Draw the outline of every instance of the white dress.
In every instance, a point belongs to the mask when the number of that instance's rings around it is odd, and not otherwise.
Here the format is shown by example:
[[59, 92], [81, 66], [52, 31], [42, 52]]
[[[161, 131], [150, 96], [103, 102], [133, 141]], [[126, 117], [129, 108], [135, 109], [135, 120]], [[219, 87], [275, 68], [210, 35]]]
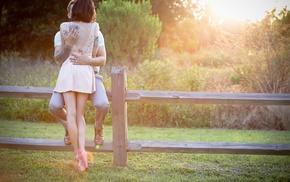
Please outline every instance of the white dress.
[[[58, 76], [56, 86], [54, 90], [56, 92], [62, 93], [70, 91], [85, 93], [91, 94], [91, 93], [95, 92], [95, 77], [93, 67], [86, 65], [74, 65], [70, 60], [70, 55], [62, 65]], [[87, 24], [91, 24], [91, 27], [89, 35], [84, 44], [81, 48], [77, 48], [78, 39], [76, 43], [72, 48], [71, 52], [77, 52], [85, 54], [89, 57], [92, 57], [93, 46], [95, 38], [98, 36], [99, 27], [97, 23], [93, 22]], [[61, 24], [60, 28], [60, 32], [62, 37], [66, 37], [69, 31], [70, 25], [77, 25], [77, 22], [66, 22]], [[82, 22], [81, 24], [86, 24]]]

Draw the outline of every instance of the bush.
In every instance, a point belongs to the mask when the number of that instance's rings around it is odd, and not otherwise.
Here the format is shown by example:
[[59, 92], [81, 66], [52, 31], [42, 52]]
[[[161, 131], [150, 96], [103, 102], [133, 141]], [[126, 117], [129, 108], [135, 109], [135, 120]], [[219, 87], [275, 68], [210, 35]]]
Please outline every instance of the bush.
[[151, 6], [150, 1], [146, 1], [141, 3], [136, 3], [127, 1], [117, 0], [111, 0], [105, 1], [99, 4], [98, 12], [97, 16], [97, 20], [100, 24], [101, 30], [104, 35], [106, 43], [107, 55], [108, 64], [113, 66], [120, 65], [135, 65], [139, 62], [146, 58], [151, 58], [154, 56], [154, 52], [157, 47], [157, 41], [161, 31], [161, 24], [157, 17], [152, 15], [151, 10]]
[[[206, 77], [202, 76], [205, 74], [205, 70], [196, 66], [185, 69], [177, 69], [171, 62], [156, 60], [152, 61], [146, 60], [144, 62], [139, 64], [137, 68], [128, 72], [128, 78], [127, 87], [131, 90], [160, 90], [167, 91], [200, 91], [206, 88]], [[162, 104], [140, 103], [128, 103], [128, 121], [130, 125], [137, 125], [161, 127], [210, 127], [210, 121], [213, 110], [213, 106], [190, 105], [174, 104]]]
[[[138, 66], [134, 73], [128, 73], [133, 76], [134, 76], [133, 81], [134, 79], [135, 87], [136, 89], [149, 90], [170, 90], [175, 87], [174, 86], [173, 84], [174, 70], [173, 66], [170, 63], [162, 61], [156, 60], [152, 61], [146, 60], [142, 63], [138, 64]], [[128, 88], [130, 88], [129, 85]]]
[[54, 122], [56, 121], [56, 120], [50, 112], [48, 108], [48, 106], [49, 100], [39, 99], [10, 98], [0, 98], [0, 102], [1, 108], [0, 113], [1, 119], [15, 120], [32, 121]]

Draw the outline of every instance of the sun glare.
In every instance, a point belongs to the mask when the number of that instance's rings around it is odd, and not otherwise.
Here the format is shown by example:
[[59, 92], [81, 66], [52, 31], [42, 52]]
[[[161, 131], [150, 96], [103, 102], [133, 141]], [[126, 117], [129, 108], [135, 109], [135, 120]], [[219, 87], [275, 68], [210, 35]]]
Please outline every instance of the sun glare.
[[289, 9], [290, 7], [290, 0], [203, 0], [203, 3], [207, 5], [212, 11], [213, 14], [218, 17], [224, 19], [229, 19], [242, 21], [246, 20], [251, 21], [259, 21], [265, 17], [266, 15], [266, 11], [271, 12], [276, 6], [277, 10], [280, 10], [287, 5], [287, 9]]

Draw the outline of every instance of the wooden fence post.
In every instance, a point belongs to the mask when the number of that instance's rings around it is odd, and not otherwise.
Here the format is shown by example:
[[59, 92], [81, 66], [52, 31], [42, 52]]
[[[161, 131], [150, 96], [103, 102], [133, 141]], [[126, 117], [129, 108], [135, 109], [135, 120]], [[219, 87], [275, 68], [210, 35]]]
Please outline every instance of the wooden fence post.
[[113, 130], [113, 144], [114, 164], [117, 166], [126, 166], [127, 164], [127, 103], [125, 102], [126, 82], [126, 73], [124, 68], [120, 67], [113, 67], [112, 70], [112, 87], [111, 85], [112, 91], [112, 116], [113, 122], [112, 120]]

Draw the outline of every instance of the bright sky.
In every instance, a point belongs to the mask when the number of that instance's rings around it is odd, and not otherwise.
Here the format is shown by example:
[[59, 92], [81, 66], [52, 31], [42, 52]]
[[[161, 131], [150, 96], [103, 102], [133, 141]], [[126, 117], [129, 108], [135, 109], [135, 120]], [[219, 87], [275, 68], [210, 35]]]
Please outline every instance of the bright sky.
[[281, 9], [287, 5], [287, 9], [290, 10], [290, 0], [199, 0], [203, 2], [205, 2], [210, 5], [213, 10], [215, 14], [223, 18], [228, 18], [236, 20], [243, 20], [258, 21], [264, 18], [266, 14], [265, 12], [268, 11], [270, 12], [276, 7], [279, 13]]

